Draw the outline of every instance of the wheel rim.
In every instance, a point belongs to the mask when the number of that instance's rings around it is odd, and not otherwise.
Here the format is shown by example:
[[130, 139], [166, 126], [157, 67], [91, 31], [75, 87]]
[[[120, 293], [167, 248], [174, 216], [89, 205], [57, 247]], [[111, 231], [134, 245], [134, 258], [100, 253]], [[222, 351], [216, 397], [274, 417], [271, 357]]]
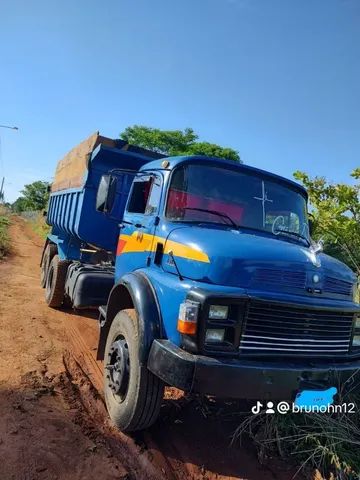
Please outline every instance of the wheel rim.
[[130, 365], [128, 345], [124, 337], [120, 337], [112, 343], [109, 351], [107, 360], [108, 362], [105, 367], [106, 371], [106, 380], [108, 385], [114, 396], [121, 401], [125, 399], [129, 383]]

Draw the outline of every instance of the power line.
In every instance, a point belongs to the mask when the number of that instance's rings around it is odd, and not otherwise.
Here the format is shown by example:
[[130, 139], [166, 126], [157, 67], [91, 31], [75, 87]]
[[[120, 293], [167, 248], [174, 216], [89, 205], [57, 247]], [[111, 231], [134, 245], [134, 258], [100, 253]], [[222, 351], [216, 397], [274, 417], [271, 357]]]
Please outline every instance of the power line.
[[14, 126], [2, 125], [0, 125], [0, 128], [6, 128], [16, 130], [18, 130], [18, 127]]

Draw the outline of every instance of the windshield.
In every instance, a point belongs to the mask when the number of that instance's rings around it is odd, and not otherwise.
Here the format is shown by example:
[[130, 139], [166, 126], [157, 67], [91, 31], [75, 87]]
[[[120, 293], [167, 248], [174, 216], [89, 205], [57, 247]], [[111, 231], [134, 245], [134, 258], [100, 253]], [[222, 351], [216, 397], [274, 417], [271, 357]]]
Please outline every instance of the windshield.
[[300, 193], [288, 187], [262, 177], [219, 167], [196, 164], [191, 164], [178, 168], [173, 174], [167, 200], [166, 217], [174, 221], [207, 222], [240, 226], [270, 232], [275, 235], [287, 235], [294, 238], [301, 237], [309, 238], [309, 232], [307, 216], [306, 200]]

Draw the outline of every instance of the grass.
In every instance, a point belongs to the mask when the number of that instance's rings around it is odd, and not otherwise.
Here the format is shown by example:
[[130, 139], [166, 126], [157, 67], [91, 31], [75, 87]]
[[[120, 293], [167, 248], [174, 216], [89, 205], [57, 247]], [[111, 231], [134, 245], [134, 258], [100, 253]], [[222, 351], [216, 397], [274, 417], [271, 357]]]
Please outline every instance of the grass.
[[34, 218], [28, 220], [32, 228], [37, 235], [43, 239], [46, 239], [47, 236], [50, 231], [50, 226], [46, 224], [45, 219], [45, 218], [40, 211]]
[[0, 210], [0, 260], [6, 256], [10, 251], [10, 239], [8, 233], [8, 228], [10, 224], [10, 221], [8, 216], [5, 211], [6, 210]]
[[275, 455], [280, 456], [298, 467], [297, 473], [303, 472], [309, 479], [317, 471], [317, 478], [336, 480], [360, 480], [360, 398], [355, 396], [348, 396], [340, 401], [354, 404], [354, 413], [308, 413], [266, 414], [262, 412], [256, 415], [246, 415], [235, 432], [233, 438], [233, 442], [240, 442], [245, 438], [251, 438], [257, 448], [260, 461]]

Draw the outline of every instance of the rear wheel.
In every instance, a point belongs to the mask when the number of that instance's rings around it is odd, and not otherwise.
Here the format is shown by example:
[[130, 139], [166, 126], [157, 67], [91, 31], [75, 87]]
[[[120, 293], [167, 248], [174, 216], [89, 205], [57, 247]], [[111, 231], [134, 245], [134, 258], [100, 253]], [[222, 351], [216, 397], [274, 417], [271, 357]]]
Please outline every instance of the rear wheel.
[[104, 391], [107, 408], [113, 423], [124, 432], [130, 432], [145, 429], [155, 422], [159, 414], [164, 392], [164, 383], [149, 371], [146, 367], [139, 364], [139, 337], [137, 317], [134, 310], [125, 310], [118, 313], [112, 323], [108, 336], [105, 351]]
[[53, 308], [59, 308], [63, 304], [64, 298], [65, 283], [68, 265], [70, 263], [67, 261], [61, 261], [58, 255], [55, 255], [51, 261], [48, 269], [46, 285], [45, 298], [48, 305]]
[[52, 258], [56, 255], [57, 251], [57, 249], [56, 245], [52, 244], [48, 244], [45, 250], [42, 261], [41, 266], [41, 277], [40, 281], [42, 288], [46, 288], [46, 283], [48, 271]]

